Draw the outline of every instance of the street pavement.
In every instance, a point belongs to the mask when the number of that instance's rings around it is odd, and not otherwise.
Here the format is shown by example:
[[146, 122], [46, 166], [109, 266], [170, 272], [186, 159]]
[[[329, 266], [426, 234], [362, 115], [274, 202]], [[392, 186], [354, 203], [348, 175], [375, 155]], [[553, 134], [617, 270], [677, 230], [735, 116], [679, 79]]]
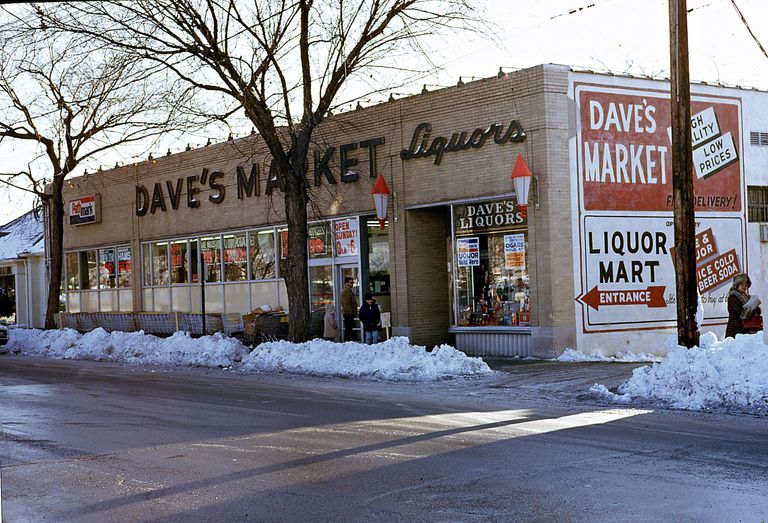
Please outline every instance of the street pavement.
[[639, 364], [492, 361], [492, 367], [502, 371], [489, 378], [414, 384], [278, 375], [246, 374], [230, 370], [131, 366], [79, 361], [57, 361], [0, 355], [0, 456], [3, 521], [186, 521], [762, 521], [768, 518], [767, 418], [673, 411], [648, 404], [634, 408], [606, 404], [585, 392], [595, 382], [616, 388]]

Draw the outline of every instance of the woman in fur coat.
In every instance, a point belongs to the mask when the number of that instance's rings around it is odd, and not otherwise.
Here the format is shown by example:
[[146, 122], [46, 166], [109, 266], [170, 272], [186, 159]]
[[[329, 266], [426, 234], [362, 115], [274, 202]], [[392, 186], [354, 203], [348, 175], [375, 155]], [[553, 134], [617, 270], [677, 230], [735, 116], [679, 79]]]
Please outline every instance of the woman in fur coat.
[[758, 306], [761, 301], [755, 296], [750, 296], [749, 289], [751, 286], [751, 281], [749, 277], [746, 273], [740, 273], [734, 277], [733, 284], [729, 292], [728, 299], [728, 310], [729, 316], [725, 337], [734, 337], [738, 334], [747, 334], [755, 331], [744, 328], [744, 321], [750, 318], [754, 315], [760, 315], [760, 309]]

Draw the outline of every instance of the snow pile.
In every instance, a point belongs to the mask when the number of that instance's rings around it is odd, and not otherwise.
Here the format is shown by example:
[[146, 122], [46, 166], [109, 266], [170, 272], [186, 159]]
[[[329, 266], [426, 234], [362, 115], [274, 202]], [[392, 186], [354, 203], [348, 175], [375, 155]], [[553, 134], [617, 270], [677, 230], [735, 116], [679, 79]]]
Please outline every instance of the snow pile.
[[574, 349], [568, 348], [555, 361], [568, 362], [616, 362], [627, 363], [650, 362], [659, 362], [663, 358], [647, 353], [636, 353], [620, 352], [613, 356], [606, 356], [597, 352], [588, 353], [584, 353]]
[[42, 331], [38, 330], [12, 329], [7, 348], [28, 355], [59, 359], [79, 359], [97, 361], [123, 362], [131, 364], [224, 367], [236, 365], [245, 371], [270, 372], [285, 372], [323, 376], [362, 377], [394, 381], [424, 381], [489, 374], [493, 372], [480, 358], [473, 358], [445, 344], [428, 353], [425, 347], [410, 345], [407, 338], [397, 337], [374, 346], [351, 342], [341, 344], [320, 340], [296, 344], [283, 341], [261, 344], [250, 353], [238, 340], [219, 334], [195, 338], [179, 331], [169, 338], [161, 338], [141, 332], [109, 332], [99, 328], [84, 335], [70, 329]]
[[201, 366], [208, 367], [225, 367], [242, 360], [249, 351], [238, 341], [219, 334], [197, 338], [193, 338], [184, 332], [178, 332], [168, 338], [162, 338], [146, 334], [142, 331], [128, 333], [120, 332], [108, 332], [100, 327], [83, 335], [72, 329], [42, 331], [38, 330], [12, 329], [8, 348], [20, 350], [25, 354], [58, 359], [77, 359], [97, 361], [123, 362], [132, 364]]
[[635, 369], [632, 377], [618, 388], [618, 394], [611, 393], [605, 386], [597, 384], [590, 389], [595, 394], [619, 403], [629, 403], [636, 400], [656, 400], [675, 408], [690, 410], [727, 410], [763, 414], [768, 413], [768, 346], [764, 345], [762, 333], [738, 336], [719, 341], [713, 333], [706, 333], [701, 337], [700, 346], [689, 350], [683, 347], [672, 348], [664, 360], [651, 366]]
[[242, 362], [246, 370], [288, 372], [326, 376], [365, 377], [393, 381], [419, 381], [444, 379], [456, 376], [472, 376], [492, 373], [491, 369], [479, 358], [469, 357], [450, 346], [443, 345], [428, 353], [423, 346], [410, 345], [406, 337], [397, 337], [371, 346], [350, 342], [341, 344], [320, 340], [297, 344], [284, 341], [271, 342], [260, 345]]

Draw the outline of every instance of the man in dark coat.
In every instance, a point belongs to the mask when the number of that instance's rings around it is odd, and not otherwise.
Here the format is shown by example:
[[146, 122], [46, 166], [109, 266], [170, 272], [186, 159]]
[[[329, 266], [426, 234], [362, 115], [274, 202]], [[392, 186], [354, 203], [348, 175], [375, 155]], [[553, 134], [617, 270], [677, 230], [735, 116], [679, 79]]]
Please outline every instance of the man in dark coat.
[[733, 284], [729, 292], [728, 299], [728, 312], [729, 316], [725, 337], [734, 337], [738, 334], [748, 334], [756, 331], [744, 327], [744, 320], [748, 320], [754, 315], [760, 315], [759, 298], [749, 296], [749, 289], [751, 286], [751, 281], [749, 277], [746, 273], [740, 273], [734, 277]]
[[354, 318], [358, 308], [356, 298], [353, 291], [354, 283], [354, 279], [351, 277], [345, 277], [344, 286], [341, 296], [341, 302], [343, 318], [344, 336], [344, 341], [353, 341], [354, 337], [353, 332], [355, 320]]
[[381, 314], [378, 306], [371, 293], [366, 293], [363, 304], [360, 308], [358, 316], [363, 325], [364, 337], [365, 344], [374, 344], [379, 342], [379, 331], [381, 327]]

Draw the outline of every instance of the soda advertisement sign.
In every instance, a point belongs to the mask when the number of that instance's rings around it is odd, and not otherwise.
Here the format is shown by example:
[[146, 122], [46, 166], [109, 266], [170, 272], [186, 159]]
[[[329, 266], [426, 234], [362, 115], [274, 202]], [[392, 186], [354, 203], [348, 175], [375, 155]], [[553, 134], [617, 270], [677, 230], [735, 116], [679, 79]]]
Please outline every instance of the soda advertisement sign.
[[[627, 79], [626, 84], [573, 83], [576, 130], [572, 177], [576, 234], [575, 294], [578, 321], [583, 334], [674, 327], [676, 323], [674, 224], [672, 212], [672, 143], [669, 91], [640, 88]], [[704, 307], [704, 325], [718, 325], [727, 321], [727, 294], [734, 274], [747, 270], [744, 178], [742, 162], [741, 100], [733, 98], [692, 93], [692, 116], [691, 121], [695, 192], [697, 285]]]

